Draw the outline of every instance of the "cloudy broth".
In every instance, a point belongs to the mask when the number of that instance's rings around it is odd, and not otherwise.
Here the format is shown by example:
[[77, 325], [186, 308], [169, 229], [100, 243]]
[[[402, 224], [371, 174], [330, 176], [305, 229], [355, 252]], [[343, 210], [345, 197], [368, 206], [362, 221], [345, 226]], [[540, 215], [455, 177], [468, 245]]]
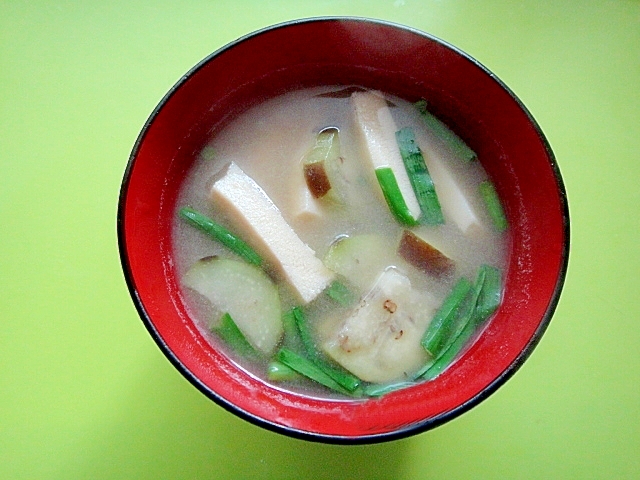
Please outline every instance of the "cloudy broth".
[[[173, 228], [174, 259], [179, 279], [183, 278], [199, 260], [213, 256], [238, 260], [238, 256], [185, 221], [177, 214], [180, 208], [188, 205], [236, 233], [235, 215], [211, 200], [211, 186], [224, 175], [229, 164], [235, 164], [262, 189], [300, 240], [314, 251], [317, 258], [326, 263], [331, 250], [344, 238], [361, 239], [366, 248], [373, 245], [367, 261], [373, 271], [360, 274], [346, 282], [356, 299], [350, 304], [338, 304], [321, 292], [310, 302], [302, 302], [268, 257], [261, 267], [277, 287], [282, 313], [301, 306], [310, 325], [317, 350], [328, 363], [342, 365], [347, 371], [370, 372], [361, 364], [367, 357], [343, 363], [329, 352], [345, 345], [344, 323], [363, 303], [379, 277], [391, 268], [399, 281], [411, 286], [409, 317], [417, 335], [422, 336], [436, 313], [461, 277], [474, 281], [479, 268], [485, 264], [503, 270], [506, 254], [506, 235], [494, 228], [477, 187], [488, 178], [478, 161], [464, 162], [427, 126], [412, 103], [389, 95], [384, 97], [397, 128], [411, 127], [440, 196], [437, 170], [429, 161], [435, 157], [445, 164], [476, 215], [479, 225], [464, 231], [448, 214], [443, 203], [444, 224], [403, 226], [389, 209], [367, 159], [361, 130], [354, 114], [353, 100], [342, 87], [320, 87], [290, 92], [248, 109], [215, 134], [199, 154], [180, 191]], [[339, 174], [341, 183], [339, 201], [320, 202], [320, 214], [307, 214], [301, 206], [300, 193], [305, 186], [301, 165], [322, 130], [332, 126], [338, 131], [340, 152]], [[287, 339], [287, 328], [272, 354], [243, 356], [225, 344], [208, 328], [222, 312], [191, 288], [182, 288], [183, 297], [194, 322], [212, 344], [253, 375], [267, 379], [267, 366], [283, 345], [302, 352], [305, 348], [300, 341]], [[453, 267], [441, 274], [431, 274], [417, 267], [397, 253], [399, 240], [407, 229], [453, 260]], [[425, 352], [424, 362], [417, 358], [403, 374], [385, 374], [383, 365], [371, 374], [372, 380], [364, 380], [363, 385], [412, 381], [421, 364], [434, 360]], [[276, 387], [333, 397], [336, 393], [300, 376], [273, 383]], [[409, 334], [401, 329], [398, 334]]]

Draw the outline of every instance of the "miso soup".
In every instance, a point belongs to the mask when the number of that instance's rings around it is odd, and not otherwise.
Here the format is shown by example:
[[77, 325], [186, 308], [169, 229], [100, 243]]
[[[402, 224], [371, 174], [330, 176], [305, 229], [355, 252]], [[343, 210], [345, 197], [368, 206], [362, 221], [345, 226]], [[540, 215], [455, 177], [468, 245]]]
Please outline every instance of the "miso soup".
[[451, 130], [429, 112], [427, 101], [412, 103], [393, 96], [361, 88], [336, 86], [294, 91], [256, 105], [213, 134], [188, 175], [178, 198], [174, 229], [174, 252], [184, 300], [195, 323], [211, 343], [248, 371], [278, 387], [314, 395], [367, 398], [437, 377], [476, 339], [499, 305], [506, 254], [506, 219], [494, 189], [472, 150]]

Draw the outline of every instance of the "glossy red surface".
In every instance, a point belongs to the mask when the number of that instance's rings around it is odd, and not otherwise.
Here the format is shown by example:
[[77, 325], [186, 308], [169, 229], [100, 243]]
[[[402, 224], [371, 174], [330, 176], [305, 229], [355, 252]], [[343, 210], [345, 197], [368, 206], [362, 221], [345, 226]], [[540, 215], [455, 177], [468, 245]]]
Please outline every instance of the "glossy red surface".
[[[213, 54], [185, 76], [163, 100], [148, 121], [133, 151], [121, 192], [119, 215], [119, 237], [124, 271], [137, 307], [150, 332], [168, 357], [200, 390], [228, 409], [267, 428], [310, 439], [335, 442], [372, 442], [395, 438], [430, 428], [458, 415], [482, 400], [513, 374], [534, 348], [552, 316], [564, 278], [569, 244], [568, 211], [562, 182], [550, 149], [536, 123], [512, 93], [481, 65], [452, 47], [422, 33], [393, 25], [355, 19], [318, 19], [279, 26], [249, 36]], [[426, 97], [433, 111], [450, 125], [475, 150], [501, 196], [510, 224], [511, 249], [503, 304], [484, 333], [456, 364], [435, 380], [390, 394], [378, 400], [338, 401], [311, 398], [279, 390], [245, 373], [209, 345], [189, 320], [179, 292], [171, 258], [171, 222], [178, 186], [210, 132], [246, 107], [286, 90], [322, 84], [356, 84], [388, 92], [410, 100]]]

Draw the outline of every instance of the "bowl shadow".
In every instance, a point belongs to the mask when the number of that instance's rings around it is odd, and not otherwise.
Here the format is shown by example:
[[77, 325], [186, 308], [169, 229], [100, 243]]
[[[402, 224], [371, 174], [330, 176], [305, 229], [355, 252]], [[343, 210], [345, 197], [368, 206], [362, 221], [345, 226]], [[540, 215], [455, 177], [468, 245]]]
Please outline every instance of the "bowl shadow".
[[148, 359], [129, 381], [129, 385], [118, 405], [113, 408], [114, 415], [82, 443], [81, 464], [70, 465], [60, 478], [171, 478], [225, 479], [244, 478], [315, 479], [360, 478], [375, 479], [400, 478], [406, 462], [410, 439], [406, 439], [370, 445], [347, 446], [318, 443], [292, 438], [263, 429], [237, 417], [209, 400], [188, 382], [157, 352], [149, 352]]

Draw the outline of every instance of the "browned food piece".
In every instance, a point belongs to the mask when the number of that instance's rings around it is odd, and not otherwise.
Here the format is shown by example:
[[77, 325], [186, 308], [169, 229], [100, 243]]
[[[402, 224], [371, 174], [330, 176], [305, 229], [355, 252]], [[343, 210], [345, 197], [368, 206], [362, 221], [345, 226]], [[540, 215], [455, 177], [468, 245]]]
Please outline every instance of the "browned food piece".
[[332, 187], [323, 163], [317, 162], [318, 163], [304, 164], [304, 174], [306, 183], [311, 193], [314, 198], [320, 198], [327, 194]]
[[427, 273], [437, 276], [441, 276], [449, 273], [455, 268], [455, 263], [449, 258], [433, 246], [410, 231], [405, 229], [400, 242], [398, 250], [399, 255], [415, 267]]

